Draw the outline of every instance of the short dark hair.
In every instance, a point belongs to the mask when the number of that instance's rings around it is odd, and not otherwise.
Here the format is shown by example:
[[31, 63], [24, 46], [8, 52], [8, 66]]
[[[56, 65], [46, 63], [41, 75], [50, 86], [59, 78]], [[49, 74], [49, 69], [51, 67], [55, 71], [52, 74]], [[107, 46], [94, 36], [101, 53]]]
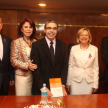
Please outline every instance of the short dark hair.
[[52, 20], [48, 20], [45, 24], [44, 28], [46, 28], [47, 24], [50, 23], [55, 23], [57, 26], [58, 29], [58, 25], [56, 21]]
[[25, 22], [29, 22], [31, 26], [32, 28], [33, 26], [33, 32], [30, 37], [31, 41], [33, 39], [35, 39], [36, 31], [35, 24], [31, 19], [27, 18], [23, 19], [20, 23], [18, 33], [18, 34], [23, 37], [23, 34], [21, 30], [23, 25], [24, 25]]

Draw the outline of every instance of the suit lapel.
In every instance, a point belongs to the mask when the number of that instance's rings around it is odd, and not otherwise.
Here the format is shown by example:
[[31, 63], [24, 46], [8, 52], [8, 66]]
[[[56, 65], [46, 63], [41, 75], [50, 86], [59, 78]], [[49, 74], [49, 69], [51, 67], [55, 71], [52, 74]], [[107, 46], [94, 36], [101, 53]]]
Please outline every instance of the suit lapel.
[[84, 65], [81, 52], [80, 48], [80, 44], [79, 43], [77, 51], [78, 55], [79, 58], [83, 66], [84, 66]]
[[89, 60], [89, 54], [91, 54], [92, 49], [90, 44], [89, 49], [90, 47], [89, 51], [88, 58], [86, 62], [84, 64], [83, 61], [80, 48], [80, 44], [79, 43], [78, 51], [78, 55], [80, 60], [84, 67], [85, 67], [85, 66]]
[[88, 60], [90, 59], [89, 56], [90, 55], [92, 50], [91, 45], [89, 45], [89, 51], [88, 58], [85, 64], [87, 64]]
[[42, 47], [44, 51], [47, 56], [47, 57], [53, 66], [53, 63], [50, 52], [48, 45], [45, 39], [45, 38], [41, 40], [42, 46]]
[[59, 55], [60, 47], [61, 47], [60, 44], [56, 38], [56, 44], [55, 51], [54, 64], [57, 62], [57, 59]]

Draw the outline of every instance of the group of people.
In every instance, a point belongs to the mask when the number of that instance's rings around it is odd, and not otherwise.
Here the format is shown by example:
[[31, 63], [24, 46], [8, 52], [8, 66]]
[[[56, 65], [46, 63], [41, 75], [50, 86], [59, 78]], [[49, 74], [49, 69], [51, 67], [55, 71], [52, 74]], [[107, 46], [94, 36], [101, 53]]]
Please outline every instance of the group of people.
[[[53, 95], [50, 90], [50, 86], [49, 81], [50, 78], [61, 78], [63, 95], [66, 96], [67, 94], [66, 87], [70, 94], [91, 94], [97, 91], [98, 87], [99, 72], [98, 59], [98, 51], [97, 47], [90, 44], [91, 40], [92, 42], [92, 37], [90, 32], [88, 28], [82, 28], [78, 31], [77, 35], [77, 39], [78, 45], [73, 45], [75, 46], [71, 47], [69, 58], [69, 64], [68, 62], [66, 46], [66, 44], [56, 38], [57, 33], [58, 29], [58, 24], [54, 20], [50, 20], [45, 23], [44, 30], [45, 34], [46, 34], [44, 39], [38, 40], [36, 38], [36, 32], [35, 23], [30, 19], [26, 18], [21, 21], [21, 22], [19, 26], [19, 32], [18, 32], [20, 37], [17, 39], [12, 41], [10, 38], [2, 34], [0, 34], [0, 95], [8, 95], [9, 81], [11, 86], [14, 84], [14, 78], [15, 80], [15, 91], [16, 95], [40, 95], [41, 93], [41, 88], [43, 87], [43, 83], [46, 83], [48, 96], [52, 96]], [[106, 58], [103, 57], [107, 56], [107, 49], [105, 49], [106, 55], [102, 55], [104, 61], [108, 64]], [[0, 32], [2, 28], [2, 19], [0, 15]], [[106, 48], [108, 47], [106, 46], [102, 46]]]

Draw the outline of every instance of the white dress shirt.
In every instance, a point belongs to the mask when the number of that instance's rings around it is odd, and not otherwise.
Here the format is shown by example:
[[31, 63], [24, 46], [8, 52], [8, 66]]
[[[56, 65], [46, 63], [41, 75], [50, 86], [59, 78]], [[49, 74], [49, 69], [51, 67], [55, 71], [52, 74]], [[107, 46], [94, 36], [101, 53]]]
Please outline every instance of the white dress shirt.
[[[50, 48], [51, 43], [50, 45], [50, 43], [51, 41], [45, 36], [45, 38], [49, 48]], [[52, 41], [53, 43], [54, 53], [55, 55], [55, 49], [56, 43], [56, 39], [55, 39]]]

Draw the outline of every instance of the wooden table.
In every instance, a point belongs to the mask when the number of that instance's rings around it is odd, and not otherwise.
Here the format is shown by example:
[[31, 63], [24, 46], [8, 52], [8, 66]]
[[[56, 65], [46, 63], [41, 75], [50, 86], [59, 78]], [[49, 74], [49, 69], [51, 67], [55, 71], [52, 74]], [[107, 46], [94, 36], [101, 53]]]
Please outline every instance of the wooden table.
[[[58, 99], [62, 100], [65, 104], [66, 107], [64, 108], [108, 108], [108, 94], [94, 94], [92, 95], [70, 95], [63, 97], [56, 98], [52, 98], [52, 101], [55, 106], [56, 104]], [[0, 96], [0, 108], [24, 108], [25, 106], [29, 106], [33, 104], [35, 105], [39, 103], [41, 99], [41, 97], [39, 96]]]

